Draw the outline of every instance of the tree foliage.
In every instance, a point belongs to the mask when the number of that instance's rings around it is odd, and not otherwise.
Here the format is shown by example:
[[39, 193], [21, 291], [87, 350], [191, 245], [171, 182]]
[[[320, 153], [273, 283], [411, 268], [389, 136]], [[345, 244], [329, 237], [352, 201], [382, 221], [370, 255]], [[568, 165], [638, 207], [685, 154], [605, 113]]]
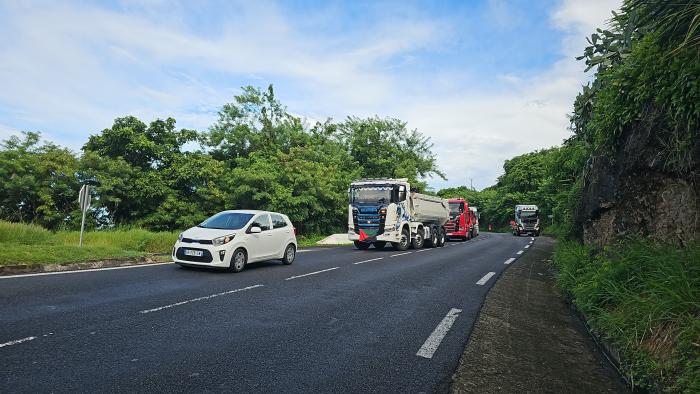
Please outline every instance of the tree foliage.
[[111, 126], [88, 138], [80, 156], [50, 143], [41, 144], [39, 133], [26, 133], [23, 139], [13, 137], [4, 142], [0, 151], [0, 175], [4, 181], [0, 193], [0, 219], [39, 223], [51, 229], [78, 227], [80, 218], [77, 202], [77, 192], [81, 184], [91, 184], [94, 196], [88, 222], [88, 227], [137, 226], [155, 230], [171, 230], [189, 227], [223, 209], [259, 209], [285, 212], [302, 232], [327, 232], [345, 228], [347, 189], [352, 180], [362, 177], [406, 177], [419, 184], [425, 176], [442, 174], [436, 166], [431, 141], [416, 130], [408, 130], [405, 123], [396, 119], [350, 117], [342, 123], [324, 122], [309, 125], [302, 119], [289, 113], [276, 97], [271, 85], [266, 90], [250, 87], [243, 88], [242, 93], [223, 106], [215, 123], [204, 132], [177, 128], [175, 119], [156, 120], [148, 124], [132, 116], [117, 118]]

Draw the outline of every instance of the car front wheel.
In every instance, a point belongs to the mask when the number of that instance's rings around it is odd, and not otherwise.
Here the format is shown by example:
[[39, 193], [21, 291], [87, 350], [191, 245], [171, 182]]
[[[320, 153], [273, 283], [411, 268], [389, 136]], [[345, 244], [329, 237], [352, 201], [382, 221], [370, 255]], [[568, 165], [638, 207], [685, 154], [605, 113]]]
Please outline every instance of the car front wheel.
[[234, 272], [241, 272], [245, 268], [247, 261], [247, 255], [245, 250], [239, 248], [235, 250], [231, 259], [230, 265], [229, 269]]

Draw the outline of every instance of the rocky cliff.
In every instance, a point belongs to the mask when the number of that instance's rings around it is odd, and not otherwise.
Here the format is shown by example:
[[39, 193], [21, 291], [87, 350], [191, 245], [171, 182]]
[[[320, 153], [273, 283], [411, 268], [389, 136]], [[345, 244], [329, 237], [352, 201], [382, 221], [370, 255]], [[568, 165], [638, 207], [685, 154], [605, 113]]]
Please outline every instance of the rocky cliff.
[[[584, 243], [601, 246], [626, 236], [636, 235], [683, 244], [689, 240], [699, 238], [700, 232], [700, 140], [691, 141], [683, 157], [677, 157], [678, 151], [669, 153], [670, 132], [658, 130], [657, 122], [636, 123], [625, 128], [615, 152], [595, 155], [591, 161], [584, 179], [581, 202], [577, 216], [577, 223], [583, 231]], [[684, 170], [669, 170], [671, 160], [683, 160]]]

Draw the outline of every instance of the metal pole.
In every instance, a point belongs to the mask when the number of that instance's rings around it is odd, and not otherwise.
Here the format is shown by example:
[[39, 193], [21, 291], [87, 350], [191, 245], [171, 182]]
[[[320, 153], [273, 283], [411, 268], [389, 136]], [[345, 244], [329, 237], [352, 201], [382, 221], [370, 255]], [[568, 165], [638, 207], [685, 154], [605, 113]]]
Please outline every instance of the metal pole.
[[82, 214], [81, 229], [80, 234], [79, 247], [82, 247], [83, 239], [84, 226], [85, 222], [86, 210], [83, 210]]

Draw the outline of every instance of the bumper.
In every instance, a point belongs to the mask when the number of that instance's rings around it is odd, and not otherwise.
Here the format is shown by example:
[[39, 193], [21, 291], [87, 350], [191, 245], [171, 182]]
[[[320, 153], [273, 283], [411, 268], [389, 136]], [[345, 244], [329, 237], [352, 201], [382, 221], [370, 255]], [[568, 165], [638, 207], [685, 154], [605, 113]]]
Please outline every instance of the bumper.
[[463, 230], [459, 231], [447, 232], [446, 235], [448, 238], [451, 237], [465, 237], [467, 236], [467, 232], [466, 230]]
[[[192, 266], [227, 268], [229, 267], [231, 254], [233, 249], [228, 245], [216, 247], [210, 245], [195, 243], [189, 243], [177, 242], [174, 247], [172, 253], [172, 258], [175, 263]], [[198, 252], [201, 252], [201, 256], [194, 256], [186, 254], [186, 250]]]
[[[378, 241], [395, 242], [400, 242], [400, 232], [396, 231], [386, 231], [379, 235], [367, 237], [363, 242], [369, 243]], [[351, 241], [360, 241], [360, 235], [356, 233], [352, 230], [348, 230], [348, 239]]]

